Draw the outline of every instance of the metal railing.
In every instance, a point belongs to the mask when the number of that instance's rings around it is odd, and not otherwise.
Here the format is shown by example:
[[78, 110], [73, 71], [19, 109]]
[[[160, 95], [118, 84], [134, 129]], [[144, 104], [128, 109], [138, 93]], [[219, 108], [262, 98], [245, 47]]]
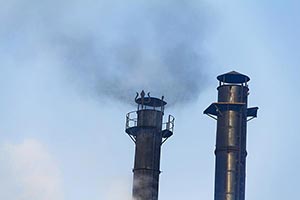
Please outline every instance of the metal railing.
[[138, 104], [138, 111], [141, 110], [155, 110], [159, 111], [164, 112], [164, 106], [159, 107], [151, 106], [144, 105]]
[[136, 111], [132, 111], [132, 112], [127, 113], [126, 118], [126, 127], [125, 127], [126, 129], [137, 126], [137, 113]]
[[174, 129], [174, 125], [175, 117], [174, 117], [171, 115], [168, 116], [168, 121], [164, 123], [163, 122], [163, 126], [165, 129], [171, 131], [172, 133]]
[[[132, 112], [127, 113], [126, 118], [126, 126], [125, 128], [127, 129], [132, 127], [136, 127], [137, 125], [137, 113], [136, 111], [132, 111]], [[174, 128], [174, 124], [175, 118], [171, 115], [168, 116], [168, 121], [162, 124], [163, 126], [163, 130], [168, 130], [172, 132], [173, 132]]]

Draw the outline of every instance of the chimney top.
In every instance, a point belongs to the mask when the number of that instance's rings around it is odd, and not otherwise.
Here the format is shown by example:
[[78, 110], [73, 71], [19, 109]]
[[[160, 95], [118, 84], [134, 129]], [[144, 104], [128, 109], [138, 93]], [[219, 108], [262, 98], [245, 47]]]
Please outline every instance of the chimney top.
[[243, 74], [239, 73], [235, 71], [231, 71], [231, 72], [226, 73], [218, 76], [217, 78], [220, 82], [229, 83], [245, 83], [249, 81], [250, 79], [249, 77]]
[[135, 100], [136, 103], [143, 106], [158, 107], [162, 107], [166, 105], [168, 103], [164, 101], [164, 97], [163, 95], [161, 99], [153, 97], [150, 96], [150, 91], [148, 94], [147, 92], [147, 96], [146, 98], [146, 93], [145, 93], [143, 89], [141, 93], [140, 92], [140, 96], [139, 98], [139, 93], [137, 93]]

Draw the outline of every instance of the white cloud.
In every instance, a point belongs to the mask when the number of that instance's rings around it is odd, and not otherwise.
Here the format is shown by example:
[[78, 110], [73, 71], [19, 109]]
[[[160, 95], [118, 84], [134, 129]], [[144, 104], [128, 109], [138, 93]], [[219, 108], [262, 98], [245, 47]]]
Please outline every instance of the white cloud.
[[10, 200], [63, 200], [62, 181], [57, 163], [42, 143], [34, 139], [25, 139], [22, 143], [14, 144], [7, 143], [1, 146], [1, 152], [2, 156], [0, 165], [7, 167], [2, 167], [3, 170], [0, 174], [0, 186], [9, 183], [10, 187], [3, 187], [10, 189], [0, 192], [5, 198], [9, 197]]

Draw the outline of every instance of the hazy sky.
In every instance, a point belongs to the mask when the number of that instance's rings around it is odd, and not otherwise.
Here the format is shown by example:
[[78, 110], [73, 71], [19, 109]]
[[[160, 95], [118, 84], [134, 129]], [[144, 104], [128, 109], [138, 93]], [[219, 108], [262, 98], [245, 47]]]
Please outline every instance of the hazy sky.
[[159, 96], [163, 95], [171, 105], [166, 107], [166, 113], [176, 116], [174, 135], [162, 146], [162, 155], [159, 200], [213, 199], [214, 187], [214, 153], [216, 122], [201, 113], [212, 102], [216, 101], [218, 81], [214, 78], [220, 74], [234, 70], [251, 76], [249, 106], [259, 106], [258, 118], [248, 123], [248, 143], [246, 199], [264, 200], [296, 199], [300, 176], [298, 171], [300, 167], [298, 121], [300, 110], [298, 105], [300, 82], [298, 75], [300, 71], [300, 24], [299, 3], [295, 1], [242, 1], [174, 0], [160, 1], [116, 0], [108, 1], [84, 0], [45, 1], [29, 0], [0, 0], [0, 198], [10, 200], [123, 200], [130, 199], [131, 192], [134, 145], [124, 131], [126, 113], [136, 109], [133, 101], [136, 91], [144, 88]]

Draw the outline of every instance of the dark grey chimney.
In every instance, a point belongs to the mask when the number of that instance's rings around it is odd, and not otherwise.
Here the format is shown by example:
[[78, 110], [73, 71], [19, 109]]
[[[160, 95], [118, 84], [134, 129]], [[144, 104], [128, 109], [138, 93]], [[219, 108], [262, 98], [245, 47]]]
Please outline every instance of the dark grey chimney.
[[174, 118], [170, 114], [167, 122], [163, 124], [164, 107], [167, 103], [163, 100], [163, 96], [161, 99], [152, 97], [148, 94], [146, 97], [143, 90], [139, 96], [138, 92], [135, 101], [138, 105], [137, 111], [134, 111], [127, 114], [126, 119], [126, 132], [134, 142], [136, 144], [135, 153], [135, 157], [133, 173], [134, 173], [133, 182], [133, 196], [134, 200], [158, 200], [160, 165], [161, 145], [173, 134]]
[[217, 130], [215, 154], [216, 158], [215, 167], [215, 191], [214, 200], [244, 200], [245, 196], [246, 158], [247, 154], [246, 147], [246, 133], [247, 121], [257, 117], [257, 113], [258, 107], [248, 108], [247, 105], [248, 91], [249, 91], [247, 83], [250, 79], [248, 76], [247, 76], [234, 71], [216, 77], [219, 81], [218, 94], [218, 102], [211, 104], [203, 113], [217, 120]]

